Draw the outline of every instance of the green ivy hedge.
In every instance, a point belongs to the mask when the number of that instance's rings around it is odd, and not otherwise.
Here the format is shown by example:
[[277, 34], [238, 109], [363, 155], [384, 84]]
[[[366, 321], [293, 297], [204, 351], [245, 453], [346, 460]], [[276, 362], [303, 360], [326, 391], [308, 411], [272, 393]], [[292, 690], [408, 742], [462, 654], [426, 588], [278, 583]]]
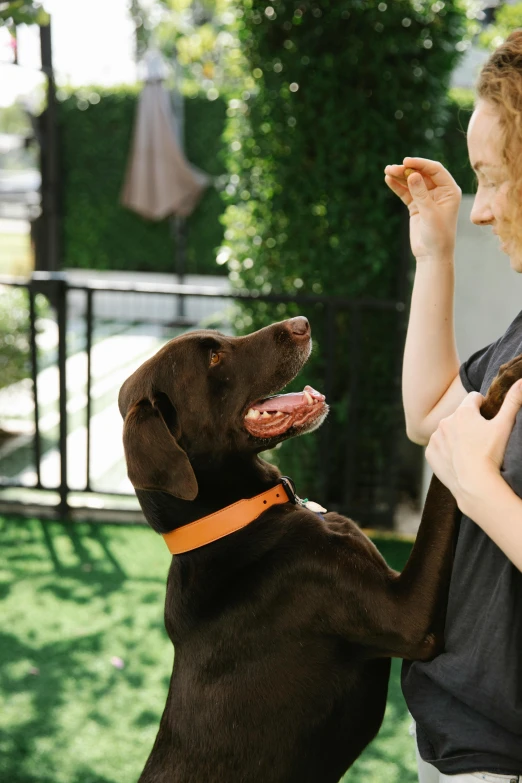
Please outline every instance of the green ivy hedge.
[[[61, 205], [63, 220], [63, 267], [173, 272], [176, 268], [175, 251], [169, 219], [152, 223], [120, 205], [119, 199], [129, 154], [138, 92], [132, 88], [104, 90], [87, 87], [62, 98], [58, 105], [61, 164]], [[195, 165], [216, 178], [224, 173], [221, 139], [226, 115], [226, 102], [221, 98], [211, 101], [205, 97], [197, 96], [185, 100], [185, 133], [187, 158]], [[224, 208], [217, 189], [210, 186], [188, 222], [187, 273], [219, 273], [225, 271], [215, 264], [215, 249], [222, 243], [223, 233], [220, 218]]]
[[[383, 182], [385, 164], [402, 161], [405, 154], [444, 159], [445, 140], [454, 139], [455, 104], [448, 100], [449, 77], [458, 60], [469, 29], [465, 6], [461, 1], [383, 0], [243, 0], [238, 9], [242, 47], [258, 89], [255, 94], [232, 103], [227, 130], [229, 183], [225, 241], [219, 257], [226, 259], [234, 285], [264, 292], [310, 293], [391, 299], [407, 297], [405, 253], [404, 208]], [[339, 311], [333, 327], [339, 338], [336, 377], [329, 397], [332, 409], [329, 419], [332, 502], [342, 505], [349, 473], [346, 454], [347, 426], [356, 432], [357, 475], [352, 499], [355, 506], [385, 506], [390, 497], [384, 490], [397, 470], [397, 440], [404, 428], [398, 390], [405, 317], [368, 315], [359, 345], [360, 365], [356, 372], [348, 349], [353, 317]], [[283, 446], [277, 458], [285, 470], [303, 478], [304, 492], [316, 492], [314, 472], [303, 473], [303, 464], [313, 464], [320, 449], [321, 432]], [[243, 309], [237, 320], [238, 328], [250, 329], [296, 311], [288, 308], [253, 305]], [[328, 342], [319, 323], [319, 350], [306, 371], [307, 383], [322, 383]], [[360, 388], [357, 403], [350, 398], [354, 387]]]
[[267, 7], [264, 0], [245, 0], [241, 34], [243, 48], [258, 84], [258, 93], [245, 101], [235, 101], [226, 134], [229, 145], [228, 170], [239, 179], [226, 214], [227, 236], [232, 277], [240, 285], [296, 292], [302, 289], [352, 295], [394, 296], [396, 292], [396, 258], [399, 251], [399, 214], [396, 199], [383, 184], [383, 169], [388, 162], [400, 162], [405, 154], [443, 158], [444, 142], [454, 105], [447, 98], [449, 77], [460, 55], [457, 48], [466, 32], [465, 10], [460, 0], [436, 3], [402, 0], [389, 4], [375, 0], [328, 0], [319, 4], [312, 0], [275, 0]]

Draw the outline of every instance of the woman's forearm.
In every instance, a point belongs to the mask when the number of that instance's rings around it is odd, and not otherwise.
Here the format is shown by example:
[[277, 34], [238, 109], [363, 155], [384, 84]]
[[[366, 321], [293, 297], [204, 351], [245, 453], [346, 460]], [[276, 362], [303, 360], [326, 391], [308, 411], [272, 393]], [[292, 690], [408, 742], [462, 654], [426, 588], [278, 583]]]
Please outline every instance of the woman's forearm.
[[456, 498], [461, 511], [472, 519], [496, 544], [522, 573], [522, 499], [517, 496], [500, 474], [494, 473], [488, 474], [477, 477], [471, 489], [462, 489], [460, 493]]
[[447, 391], [458, 374], [459, 362], [455, 341], [453, 312], [454, 292], [454, 261], [452, 255], [441, 258], [426, 258], [418, 262], [413, 290], [404, 358], [402, 383], [404, 408], [408, 435], [411, 439], [421, 443], [427, 443], [440, 418], [453, 412], [462, 399], [464, 394], [457, 394], [454, 401], [449, 400], [449, 409], [441, 405], [440, 416], [430, 416]]

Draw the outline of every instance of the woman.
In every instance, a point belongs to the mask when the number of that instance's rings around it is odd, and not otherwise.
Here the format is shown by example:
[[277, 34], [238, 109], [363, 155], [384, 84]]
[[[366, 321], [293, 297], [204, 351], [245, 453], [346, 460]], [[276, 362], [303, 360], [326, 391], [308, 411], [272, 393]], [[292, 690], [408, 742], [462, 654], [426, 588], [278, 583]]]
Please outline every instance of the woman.
[[[426, 456], [435, 473], [454, 494], [462, 514], [451, 583], [445, 634], [445, 652], [430, 662], [405, 662], [403, 670], [403, 691], [417, 726], [419, 780], [424, 783], [522, 780], [522, 415], [515, 419], [522, 402], [522, 385], [519, 381], [511, 389], [497, 418], [488, 422], [479, 415], [480, 403], [500, 365], [522, 353], [522, 312], [496, 342], [473, 355], [460, 368], [454, 338], [453, 314], [455, 233], [461, 192], [451, 175], [437, 162], [420, 158], [405, 158], [402, 165], [387, 165], [385, 183], [409, 207], [411, 246], [417, 262], [404, 360], [403, 395], [408, 435], [415, 442], [428, 445]], [[522, 272], [522, 30], [514, 32], [491, 56], [479, 76], [476, 105], [468, 129], [468, 155], [479, 180], [471, 217], [473, 224], [491, 226], [516, 271]], [[405, 168], [416, 170], [406, 180]]]

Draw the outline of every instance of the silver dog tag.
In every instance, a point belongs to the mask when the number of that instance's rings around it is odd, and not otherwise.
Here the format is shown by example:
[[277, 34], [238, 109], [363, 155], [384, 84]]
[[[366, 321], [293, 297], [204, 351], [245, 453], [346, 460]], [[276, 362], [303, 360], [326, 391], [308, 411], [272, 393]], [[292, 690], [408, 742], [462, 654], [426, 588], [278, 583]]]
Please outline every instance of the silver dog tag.
[[308, 500], [308, 498], [301, 499], [296, 493], [294, 483], [290, 477], [286, 476], [282, 476], [280, 480], [285, 488], [291, 502], [295, 503], [315, 513], [326, 513], [328, 510], [313, 501]]
[[304, 499], [299, 499], [299, 503], [306, 508], [311, 511], [315, 513], [325, 513], [327, 510], [317, 503], [306, 498]]

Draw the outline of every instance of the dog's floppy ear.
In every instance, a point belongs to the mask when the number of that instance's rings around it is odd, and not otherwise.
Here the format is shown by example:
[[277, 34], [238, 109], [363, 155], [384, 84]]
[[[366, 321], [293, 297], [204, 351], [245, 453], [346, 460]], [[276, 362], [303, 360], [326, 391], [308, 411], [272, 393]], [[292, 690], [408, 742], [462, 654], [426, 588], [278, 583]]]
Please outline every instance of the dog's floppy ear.
[[166, 423], [158, 400], [152, 400], [145, 398], [131, 406], [124, 419], [123, 441], [129, 478], [135, 489], [161, 490], [184, 500], [193, 500], [198, 494], [198, 485], [194, 472], [186, 453], [178, 444]]

